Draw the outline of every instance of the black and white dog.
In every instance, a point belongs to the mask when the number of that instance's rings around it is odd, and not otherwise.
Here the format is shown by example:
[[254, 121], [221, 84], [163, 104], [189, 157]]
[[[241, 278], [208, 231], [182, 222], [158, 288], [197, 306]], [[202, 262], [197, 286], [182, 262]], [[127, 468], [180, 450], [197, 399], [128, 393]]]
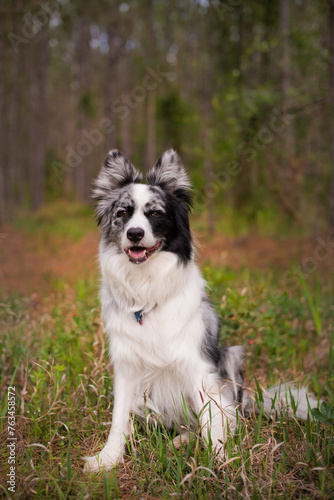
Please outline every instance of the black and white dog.
[[[133, 412], [143, 415], [148, 408], [163, 417], [166, 427], [185, 423], [184, 402], [197, 414], [201, 414], [201, 431], [204, 441], [210, 439], [219, 457], [224, 457], [224, 444], [228, 433], [235, 429], [237, 407], [243, 404], [244, 395], [242, 374], [243, 350], [240, 346], [218, 348], [219, 320], [206, 295], [206, 285], [194, 260], [194, 249], [189, 223], [189, 213], [191, 205], [191, 191], [189, 179], [176, 152], [172, 150], [166, 151], [147, 174], [147, 184], [141, 184], [142, 176], [119, 150], [112, 150], [108, 155], [95, 184], [94, 196], [97, 220], [101, 230], [101, 237], [99, 254], [102, 276], [101, 302], [103, 319], [110, 343], [110, 354], [114, 369], [114, 407], [112, 425], [106, 445], [100, 453], [93, 457], [87, 457], [85, 469], [93, 471], [102, 468], [110, 468], [122, 459], [129, 430], [129, 414]], [[307, 414], [307, 402], [300, 404], [299, 415]], [[271, 401], [268, 397], [267, 408], [271, 410]], [[298, 397], [297, 404], [303, 396], [302, 390]], [[192, 418], [193, 412], [189, 411], [187, 417]]]

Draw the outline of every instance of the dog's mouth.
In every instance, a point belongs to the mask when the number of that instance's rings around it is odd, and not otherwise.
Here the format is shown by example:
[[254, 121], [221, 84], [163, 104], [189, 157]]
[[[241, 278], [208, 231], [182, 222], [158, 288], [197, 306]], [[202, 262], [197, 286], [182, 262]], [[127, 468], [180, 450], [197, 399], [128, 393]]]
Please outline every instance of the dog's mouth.
[[152, 247], [148, 248], [140, 246], [133, 246], [126, 249], [125, 248], [125, 253], [128, 255], [130, 262], [137, 264], [143, 263], [143, 262], [147, 261], [149, 257], [153, 254], [159, 249], [161, 242], [159, 241]]

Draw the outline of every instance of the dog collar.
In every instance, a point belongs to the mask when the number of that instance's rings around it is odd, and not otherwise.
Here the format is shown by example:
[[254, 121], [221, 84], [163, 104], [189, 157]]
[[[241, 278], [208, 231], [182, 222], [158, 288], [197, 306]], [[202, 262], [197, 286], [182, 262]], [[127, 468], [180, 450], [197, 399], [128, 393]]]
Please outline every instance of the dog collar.
[[141, 325], [143, 324], [143, 315], [142, 311], [138, 311], [134, 313], [135, 317], [137, 322]]

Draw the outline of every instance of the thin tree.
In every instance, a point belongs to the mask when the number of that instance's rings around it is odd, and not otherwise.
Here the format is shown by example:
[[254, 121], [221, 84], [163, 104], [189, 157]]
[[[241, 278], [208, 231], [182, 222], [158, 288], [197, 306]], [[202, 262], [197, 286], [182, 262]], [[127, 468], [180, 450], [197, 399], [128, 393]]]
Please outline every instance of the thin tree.
[[5, 217], [5, 188], [4, 184], [5, 176], [4, 167], [5, 167], [4, 144], [4, 79], [4, 47], [3, 32], [4, 34], [3, 25], [3, 17], [4, 16], [0, 15], [0, 227], [3, 225]]
[[106, 116], [111, 119], [112, 123], [111, 131], [108, 135], [109, 149], [116, 148], [116, 140], [117, 136], [116, 132], [117, 128], [115, 108], [117, 103], [118, 93], [118, 70], [119, 60], [122, 52], [123, 46], [120, 30], [121, 28], [121, 24], [119, 18], [119, 12], [121, 1], [119, 0], [113, 0], [110, 7], [109, 18], [107, 29], [109, 49], [107, 64], [108, 90]]
[[283, 167], [272, 174], [280, 180], [274, 188], [277, 192], [281, 207], [285, 211], [293, 218], [299, 222], [301, 221], [300, 211], [301, 201], [301, 177], [298, 162], [295, 157], [295, 143], [293, 122], [289, 116], [289, 110], [291, 113], [291, 89], [292, 73], [291, 50], [290, 16], [290, 5], [289, 0], [280, 0], [280, 27], [282, 35], [282, 54], [281, 77], [282, 107], [282, 111], [284, 126], [282, 131], [283, 145]]
[[[289, 0], [280, 0], [280, 24], [283, 40], [282, 63], [282, 97], [283, 113], [285, 117], [288, 113], [288, 109], [290, 105], [291, 79], [291, 64], [290, 29], [290, 17]], [[294, 153], [294, 135], [291, 121], [284, 129], [284, 143], [286, 155], [290, 160]]]
[[332, 230], [334, 230], [334, 0], [328, 0], [329, 6], [329, 86], [330, 106], [329, 104], [330, 114], [330, 159], [332, 172], [331, 176], [330, 195], [330, 221]]
[[[210, 135], [209, 126], [211, 115], [211, 108], [208, 96], [204, 96], [203, 99], [202, 114], [203, 112], [203, 127], [202, 131], [204, 151], [204, 171], [206, 183], [207, 186], [210, 186], [213, 181], [214, 175], [212, 159], [212, 148]], [[207, 199], [208, 223], [209, 234], [213, 235], [215, 231], [215, 218], [214, 195], [209, 188], [206, 194]]]
[[[150, 89], [147, 93], [146, 106], [146, 126], [147, 134], [146, 141], [145, 160], [146, 168], [149, 169], [153, 164], [156, 159], [156, 106], [155, 108], [156, 92], [154, 89]], [[146, 58], [150, 66], [155, 62], [155, 34], [153, 25], [154, 23], [154, 3], [150, 0], [145, 0], [146, 28]]]
[[90, 148], [92, 147], [85, 139], [84, 133], [90, 132], [91, 128], [91, 117], [93, 108], [91, 87], [92, 85], [92, 58], [90, 44], [90, 16], [87, 8], [85, 7], [79, 20], [78, 31], [78, 36], [76, 48], [76, 60], [78, 73], [77, 77], [78, 83], [78, 107], [77, 138], [76, 145], [77, 147], [78, 163], [75, 169], [76, 197], [79, 202], [84, 203], [90, 200], [92, 161]]
[[46, 92], [49, 55], [49, 26], [46, 24], [29, 44], [27, 47], [27, 57], [29, 61], [28, 69], [29, 115], [30, 126], [28, 132], [29, 136], [28, 143], [28, 172], [30, 189], [31, 205], [32, 209], [37, 209], [43, 204], [45, 172], [46, 137], [47, 105]]
[[[20, 98], [19, 94], [20, 70], [20, 56], [25, 47], [20, 46], [20, 50], [14, 50], [10, 48], [9, 56], [10, 64], [10, 79], [12, 83], [7, 92], [8, 120], [8, 128], [7, 132], [8, 138], [8, 149], [9, 153], [7, 163], [7, 182], [9, 191], [11, 195], [8, 201], [9, 203], [9, 211], [12, 212], [14, 207], [13, 205], [18, 201], [15, 195], [20, 185], [21, 188], [22, 182], [22, 175], [20, 179], [19, 173], [20, 165], [18, 160], [20, 148], [17, 148], [18, 134], [18, 113]], [[18, 24], [19, 16], [14, 12], [11, 16], [11, 23], [14, 33], [18, 32]]]
[[[129, 112], [120, 118], [120, 128], [121, 148], [125, 155], [129, 158], [131, 158], [132, 152], [132, 141], [131, 130], [132, 118], [130, 112]], [[129, 58], [125, 55], [122, 59], [120, 63], [120, 78], [123, 92], [128, 93], [130, 89], [130, 85]]]

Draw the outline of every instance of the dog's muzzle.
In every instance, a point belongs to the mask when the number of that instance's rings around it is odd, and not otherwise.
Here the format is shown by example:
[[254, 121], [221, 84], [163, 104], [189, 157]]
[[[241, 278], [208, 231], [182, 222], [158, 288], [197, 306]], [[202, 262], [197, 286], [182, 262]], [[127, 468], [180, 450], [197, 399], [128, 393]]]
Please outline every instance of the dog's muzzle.
[[159, 241], [152, 247], [148, 248], [141, 246], [132, 246], [128, 248], [124, 249], [125, 253], [128, 255], [130, 262], [137, 264], [143, 263], [143, 262], [147, 261], [149, 257], [153, 254], [160, 248], [161, 242]]

